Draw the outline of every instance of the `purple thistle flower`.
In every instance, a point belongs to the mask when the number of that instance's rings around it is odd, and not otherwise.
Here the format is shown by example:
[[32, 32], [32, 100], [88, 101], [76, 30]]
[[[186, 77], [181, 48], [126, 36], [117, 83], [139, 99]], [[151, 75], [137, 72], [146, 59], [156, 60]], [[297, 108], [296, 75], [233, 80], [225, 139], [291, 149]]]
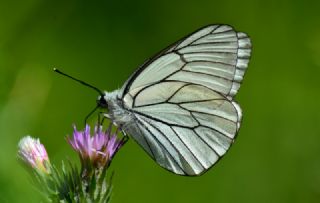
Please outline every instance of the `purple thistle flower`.
[[78, 131], [74, 125], [73, 137], [67, 137], [67, 140], [74, 150], [78, 152], [84, 169], [88, 169], [92, 167], [99, 168], [103, 167], [110, 163], [113, 157], [119, 149], [125, 142], [122, 140], [118, 139], [117, 135], [118, 131], [112, 134], [111, 130], [111, 125], [106, 131], [102, 131], [102, 127], [95, 127], [94, 134], [95, 135], [91, 136], [90, 131], [90, 126], [87, 124], [84, 131]]
[[41, 144], [39, 139], [32, 138], [31, 136], [27, 136], [22, 138], [19, 142], [18, 147], [18, 156], [27, 166], [31, 166], [32, 168], [37, 170], [37, 171], [42, 173], [49, 174], [50, 172], [50, 162], [45, 147]]

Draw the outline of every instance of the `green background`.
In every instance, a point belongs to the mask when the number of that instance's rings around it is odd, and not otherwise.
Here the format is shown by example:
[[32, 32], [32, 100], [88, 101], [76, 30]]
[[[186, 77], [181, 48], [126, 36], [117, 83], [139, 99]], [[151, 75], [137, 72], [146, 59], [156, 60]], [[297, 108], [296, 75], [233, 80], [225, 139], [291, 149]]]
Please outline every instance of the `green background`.
[[191, 203], [214, 202], [320, 202], [320, 112], [319, 108], [320, 96], [320, 24], [319, 1], [292, 1], [286, 0], [256, 1], [252, 0], [230, 1], [199, 0], [195, 1], [152, 1], [148, 0], [122, 1], [117, 0], [75, 1], [43, 1], [37, 0], [15, 1], [6, 1], [0, 0], [0, 202], [40, 202], [40, 194], [30, 185], [30, 176], [16, 160], [17, 144], [20, 138], [27, 134], [40, 138], [46, 147], [52, 162], [59, 165], [61, 160], [69, 157], [78, 162], [76, 155], [65, 141], [65, 136], [72, 133], [71, 125], [75, 123], [81, 127], [84, 117], [94, 107], [97, 94], [93, 91], [53, 73], [52, 68], [57, 67], [96, 86], [109, 91], [119, 88], [135, 69], [146, 59], [169, 44], [205, 25], [215, 23], [223, 23], [233, 25], [237, 30], [249, 33], [253, 44], [252, 58], [242, 86], [236, 98], [243, 110], [244, 117], [239, 135], [236, 142], [225, 157], [213, 168], [203, 176], [194, 178], [177, 176], [156, 165], [132, 139], [120, 152], [114, 160], [112, 168], [115, 172], [113, 203], [137, 202], [141, 203], [158, 202], [182, 202]]

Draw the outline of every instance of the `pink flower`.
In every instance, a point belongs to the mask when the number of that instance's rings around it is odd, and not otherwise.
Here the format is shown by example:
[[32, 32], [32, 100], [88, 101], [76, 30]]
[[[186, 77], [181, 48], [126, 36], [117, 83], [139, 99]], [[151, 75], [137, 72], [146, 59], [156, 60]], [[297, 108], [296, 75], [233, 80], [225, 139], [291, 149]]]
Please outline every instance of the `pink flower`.
[[19, 142], [18, 147], [19, 148], [18, 152], [18, 156], [26, 165], [31, 166], [34, 170], [35, 168], [38, 172], [42, 172], [47, 174], [50, 173], [50, 162], [45, 147], [41, 144], [39, 139], [36, 139], [29, 136], [27, 136], [22, 138]]
[[85, 168], [90, 168], [93, 166], [98, 168], [103, 167], [110, 163], [111, 160], [115, 154], [124, 143], [124, 141], [117, 138], [117, 132], [113, 134], [111, 132], [111, 125], [104, 133], [100, 127], [95, 127], [94, 133], [91, 137], [90, 130], [90, 126], [87, 124], [84, 131], [78, 131], [74, 125], [73, 137], [67, 137], [67, 140], [74, 150], [78, 152], [79, 155], [82, 162], [82, 166]]

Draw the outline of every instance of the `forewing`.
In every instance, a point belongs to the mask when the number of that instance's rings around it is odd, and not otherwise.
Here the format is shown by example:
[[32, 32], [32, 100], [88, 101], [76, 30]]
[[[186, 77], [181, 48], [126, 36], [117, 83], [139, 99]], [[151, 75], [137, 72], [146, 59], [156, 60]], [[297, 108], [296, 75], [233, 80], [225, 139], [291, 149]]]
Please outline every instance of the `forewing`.
[[241, 111], [235, 102], [230, 101], [223, 95], [204, 86], [180, 82], [172, 82], [168, 81], [152, 85], [140, 91], [136, 95], [135, 99], [131, 100], [136, 102], [124, 104], [134, 113], [135, 122], [130, 126], [126, 130], [145, 150], [159, 165], [177, 174], [193, 176], [198, 175], [204, 172], [217, 162], [226, 152], [232, 144], [240, 125], [241, 115]]
[[138, 92], [138, 90], [152, 84], [167, 81], [179, 81], [202, 85], [222, 94], [231, 99], [237, 92], [239, 88], [248, 64], [251, 51], [251, 43], [249, 38], [245, 33], [237, 32], [230, 26], [226, 25], [210, 25], [199, 30], [186, 37], [157, 54], [155, 57], [150, 59], [141, 66], [130, 78], [125, 84], [120, 92], [120, 98], [125, 97], [127, 93]]

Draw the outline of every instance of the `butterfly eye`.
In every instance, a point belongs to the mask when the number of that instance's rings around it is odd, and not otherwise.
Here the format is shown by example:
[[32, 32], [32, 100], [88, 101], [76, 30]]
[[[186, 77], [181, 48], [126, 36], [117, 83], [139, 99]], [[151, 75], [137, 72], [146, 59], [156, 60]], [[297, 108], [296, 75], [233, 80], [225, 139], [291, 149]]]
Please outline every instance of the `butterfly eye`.
[[106, 100], [103, 96], [99, 96], [98, 100], [97, 98], [97, 103], [99, 107], [106, 108], [108, 108], [108, 104]]

